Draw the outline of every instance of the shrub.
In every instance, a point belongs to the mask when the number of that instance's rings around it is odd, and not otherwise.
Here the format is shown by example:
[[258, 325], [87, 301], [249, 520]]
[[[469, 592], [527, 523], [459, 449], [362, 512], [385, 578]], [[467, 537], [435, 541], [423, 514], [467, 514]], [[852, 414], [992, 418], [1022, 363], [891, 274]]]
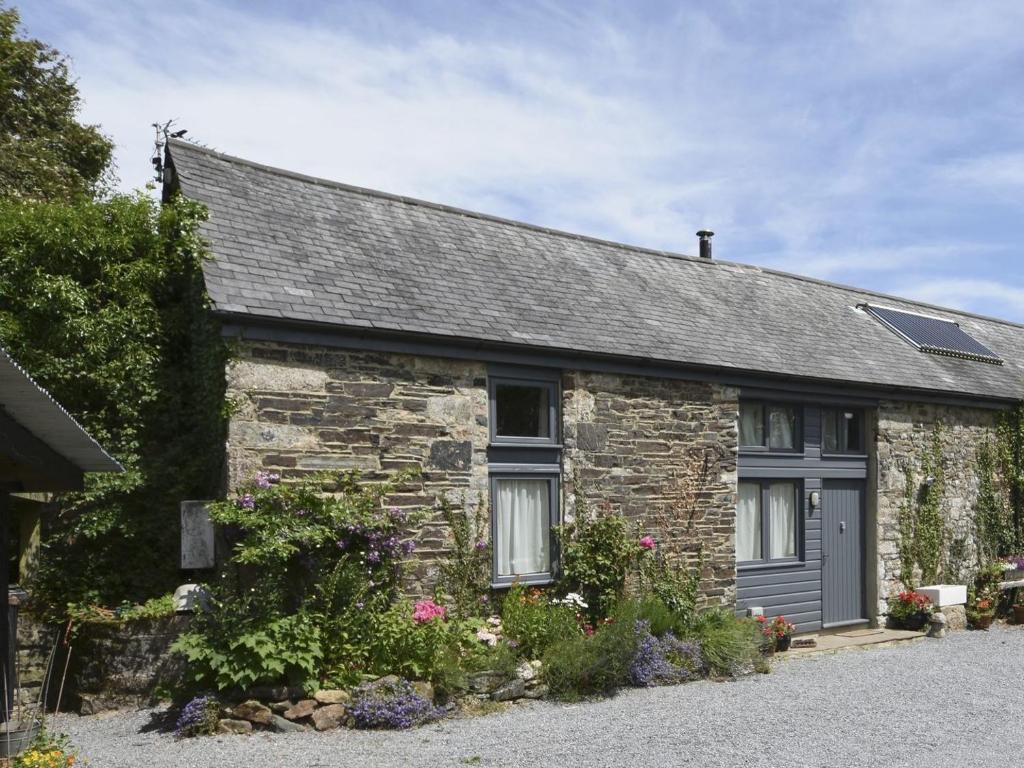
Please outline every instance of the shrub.
[[630, 668], [630, 683], [641, 687], [655, 685], [680, 683], [698, 677], [702, 666], [699, 645], [693, 642], [680, 640], [671, 632], [666, 632], [662, 638], [652, 634], [650, 623], [639, 619], [635, 624], [635, 632], [637, 636], [637, 644], [634, 657]]
[[[368, 671], [380, 675], [395, 674], [411, 678], [442, 682], [443, 672], [450, 671], [450, 660], [459, 656], [458, 648], [462, 641], [462, 626], [457, 622], [448, 622], [433, 609], [415, 608], [406, 601], [400, 601], [371, 621], [375, 629], [370, 643]], [[430, 618], [416, 619], [428, 613], [432, 614]], [[440, 608], [431, 601], [431, 605]]]
[[562, 584], [566, 590], [580, 593], [588, 605], [588, 614], [593, 621], [609, 614], [622, 595], [627, 576], [633, 568], [641, 549], [630, 524], [625, 517], [606, 508], [597, 514], [593, 514], [577, 499], [577, 518], [571, 523], [558, 527], [561, 550]]
[[[677, 556], [666, 553], [656, 546], [652, 537], [646, 536], [641, 540], [641, 550], [637, 562], [640, 592], [654, 596], [677, 616], [677, 623], [685, 623], [692, 619], [695, 612], [699, 590], [700, 576], [704, 563], [703, 549], [698, 552], [697, 562], [691, 567]], [[645, 539], [649, 539], [653, 546], [642, 546]]]
[[462, 508], [457, 508], [447, 499], [442, 499], [440, 505], [441, 513], [452, 535], [452, 545], [448, 555], [441, 563], [439, 569], [439, 590], [451, 598], [452, 612], [456, 618], [465, 619], [483, 615], [489, 607], [488, 593], [490, 588], [491, 570], [491, 547], [486, 535], [488, 511], [482, 500], [476, 507], [472, 518]]
[[220, 713], [220, 704], [213, 696], [197, 696], [188, 702], [182, 709], [176, 723], [175, 735], [181, 738], [203, 735], [211, 735], [216, 732]]
[[368, 729], [384, 728], [389, 729], [404, 729], [436, 719], [444, 712], [416, 692], [408, 681], [397, 677], [384, 679], [361, 686], [354, 691], [351, 705], [348, 710], [357, 728]]
[[705, 673], [714, 676], [733, 676], [747, 673], [758, 667], [761, 661], [761, 630], [754, 620], [738, 618], [726, 609], [716, 609], [696, 615], [687, 637], [699, 644]]
[[586, 608], [586, 604], [572, 599], [565, 601], [551, 601], [539, 590], [525, 591], [520, 585], [514, 584], [502, 602], [502, 626], [505, 637], [516, 643], [521, 655], [532, 660], [541, 657], [548, 647], [558, 642], [580, 636], [581, 632], [578, 611]]
[[544, 658], [543, 674], [552, 694], [561, 698], [572, 699], [591, 694], [608, 694], [630, 682], [632, 665], [638, 644], [636, 629], [635, 612], [624, 611], [617, 616], [602, 623], [594, 633], [558, 643], [550, 647]]
[[637, 605], [637, 619], [647, 623], [651, 634], [657, 637], [661, 637], [667, 633], [680, 631], [688, 625], [689, 616], [679, 614], [673, 611], [658, 597], [649, 596], [642, 599]]

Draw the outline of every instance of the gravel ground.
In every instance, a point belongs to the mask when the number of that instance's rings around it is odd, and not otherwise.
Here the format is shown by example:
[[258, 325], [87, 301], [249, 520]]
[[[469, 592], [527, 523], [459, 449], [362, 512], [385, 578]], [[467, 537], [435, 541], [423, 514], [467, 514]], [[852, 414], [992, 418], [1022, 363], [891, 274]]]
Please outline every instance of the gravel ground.
[[209, 737], [179, 741], [154, 729], [152, 712], [85, 717], [62, 716], [56, 726], [68, 734], [94, 768], [220, 768], [346, 766], [522, 766], [539, 767], [663, 765], [688, 766], [838, 766], [882, 768], [925, 765], [962, 766], [1019, 765], [1024, 749], [1024, 694], [1024, 629], [996, 626], [989, 632], [958, 632], [943, 640], [924, 640], [890, 647], [779, 661], [772, 673], [726, 683], [705, 682], [648, 690], [627, 690], [611, 699], [574, 705], [533, 702], [485, 717], [459, 719], [404, 732], [339, 731], [322, 734], [262, 734], [246, 737]]

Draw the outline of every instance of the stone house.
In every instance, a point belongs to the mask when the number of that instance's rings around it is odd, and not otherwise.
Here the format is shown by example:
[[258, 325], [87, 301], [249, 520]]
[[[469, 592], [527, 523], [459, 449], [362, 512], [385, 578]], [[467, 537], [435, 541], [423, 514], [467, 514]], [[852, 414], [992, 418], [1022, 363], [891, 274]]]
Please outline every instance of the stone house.
[[[701, 561], [703, 602], [787, 615], [802, 631], [876, 621], [899, 577], [897, 515], [909, 471], [920, 475], [931, 436], [940, 422], [945, 468], [944, 512], [951, 532], [968, 533], [978, 488], [974, 468], [977, 446], [992, 434], [999, 413], [1024, 397], [1024, 326], [710, 257], [710, 233], [702, 234], [701, 257], [646, 250], [290, 173], [172, 140], [168, 146], [164, 194], [179, 192], [209, 207], [206, 235], [213, 257], [203, 269], [213, 308], [238, 351], [228, 373], [228, 394], [234, 405], [227, 446], [230, 487], [265, 469], [291, 476], [313, 471], [357, 468], [372, 478], [410, 467], [422, 472], [392, 503], [424, 506], [444, 493], [470, 509], [482, 503], [489, 512], [494, 584], [548, 582], [558, 565], [550, 527], [572, 517], [578, 504], [604, 505], [638, 519], [670, 553]], [[420, 530], [415, 572], [427, 589], [448, 539], [437, 519]]]

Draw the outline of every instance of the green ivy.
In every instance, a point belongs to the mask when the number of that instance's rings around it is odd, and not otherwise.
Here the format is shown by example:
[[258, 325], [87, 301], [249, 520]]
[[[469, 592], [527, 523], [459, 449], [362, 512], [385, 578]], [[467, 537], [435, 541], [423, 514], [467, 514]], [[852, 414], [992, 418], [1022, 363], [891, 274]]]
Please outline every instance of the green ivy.
[[1010, 548], [1013, 554], [1024, 554], [1024, 404], [1019, 404], [1001, 417], [997, 432], [997, 461], [1007, 489], [1009, 501]]
[[920, 572], [921, 583], [930, 584], [939, 582], [948, 537], [942, 511], [945, 482], [943, 451], [943, 426], [941, 422], [934, 427], [929, 445], [922, 459], [923, 480], [918, 484], [910, 467], [905, 470], [905, 484], [904, 497], [898, 515], [900, 570], [900, 580], [910, 589], [919, 585], [915, 573]]
[[977, 453], [978, 495], [975, 507], [974, 537], [979, 567], [1002, 556], [1013, 554], [1016, 548], [1016, 536], [1012, 515], [999, 488], [996, 472], [998, 446], [994, 446], [990, 441], [986, 441], [979, 446]]

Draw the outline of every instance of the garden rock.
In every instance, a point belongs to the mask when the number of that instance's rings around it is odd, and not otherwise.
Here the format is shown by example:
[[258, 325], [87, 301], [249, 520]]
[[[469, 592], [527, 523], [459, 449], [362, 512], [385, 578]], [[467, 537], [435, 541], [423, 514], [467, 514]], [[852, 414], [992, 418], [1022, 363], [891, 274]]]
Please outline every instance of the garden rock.
[[282, 701], [269, 703], [268, 706], [274, 714], [282, 714], [293, 706], [292, 700], [284, 700]]
[[243, 720], [262, 725], [268, 725], [272, 722], [273, 714], [268, 707], [255, 700], [248, 700], [232, 708], [234, 718]]
[[524, 662], [517, 667], [516, 672], [516, 676], [525, 683], [529, 683], [536, 678], [537, 672], [530, 662]]
[[323, 689], [314, 694], [315, 701], [322, 705], [341, 704], [347, 704], [350, 700], [350, 696], [348, 692], [338, 689]]
[[298, 702], [283, 712], [283, 717], [290, 721], [298, 720], [309, 716], [317, 709], [318, 703], [315, 699], [306, 699]]
[[271, 729], [279, 733], [302, 732], [306, 730], [304, 726], [298, 723], [293, 722], [278, 715], [273, 715], [270, 725]]
[[967, 625], [966, 614], [966, 610], [964, 605], [943, 606], [943, 612], [946, 617], [948, 630], [965, 630]]
[[482, 671], [469, 676], [468, 681], [469, 690], [475, 693], [490, 694], [499, 688], [506, 680], [506, 676], [500, 672], [494, 671]]
[[435, 699], [435, 691], [433, 686], [430, 682], [424, 681], [413, 681], [411, 684], [414, 691], [419, 695], [429, 702], [433, 702]]
[[927, 635], [932, 638], [944, 638], [947, 634], [947, 620], [945, 615], [941, 612], [933, 613], [930, 619], [930, 627]]
[[253, 726], [251, 722], [245, 720], [231, 719], [222, 719], [218, 721], [217, 729], [217, 733], [224, 734], [248, 734], [252, 732]]
[[317, 731], [324, 731], [338, 728], [344, 721], [346, 717], [346, 706], [339, 704], [329, 704], [318, 709], [313, 712], [312, 717], [313, 724]]
[[493, 701], [509, 701], [523, 697], [526, 690], [526, 685], [524, 681], [517, 678], [501, 686], [490, 695]]
[[549, 688], [545, 685], [538, 684], [533, 687], [528, 689], [524, 692], [523, 697], [529, 699], [540, 699], [545, 697], [549, 692]]

